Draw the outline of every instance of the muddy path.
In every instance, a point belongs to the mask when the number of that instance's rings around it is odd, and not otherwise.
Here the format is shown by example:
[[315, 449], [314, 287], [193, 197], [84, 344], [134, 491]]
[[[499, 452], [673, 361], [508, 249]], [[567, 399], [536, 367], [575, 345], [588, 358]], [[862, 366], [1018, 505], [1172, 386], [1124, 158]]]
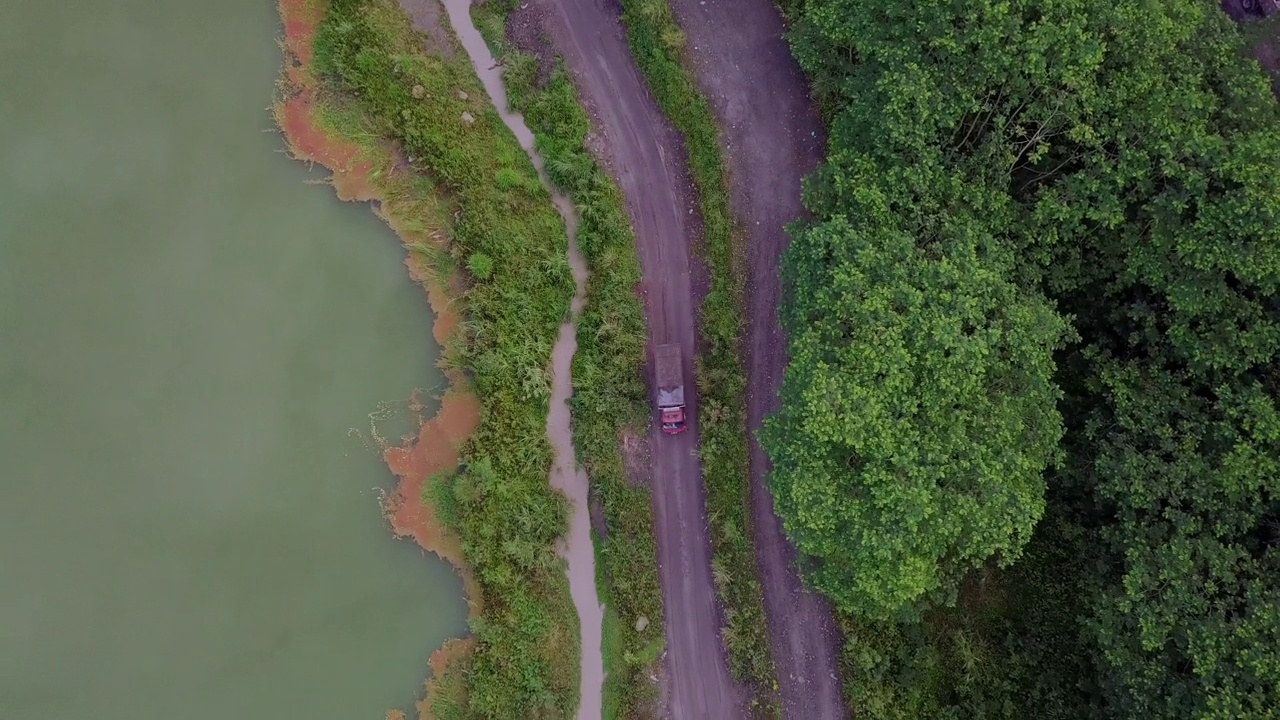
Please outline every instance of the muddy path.
[[746, 358], [748, 421], [750, 435], [751, 515], [768, 627], [785, 717], [800, 720], [822, 720], [846, 717], [838, 673], [839, 638], [829, 604], [823, 598], [802, 588], [794, 563], [795, 552], [773, 510], [773, 499], [765, 482], [770, 466], [755, 437], [764, 417], [778, 407], [778, 394], [786, 361], [786, 340], [779, 326], [777, 312], [780, 298], [779, 259], [789, 240], [783, 226], [801, 216], [800, 182], [823, 158], [823, 130], [804, 78], [783, 38], [783, 22], [771, 0], [669, 0], [684, 33], [698, 86], [711, 103], [720, 127], [731, 184], [732, 212], [747, 236], [745, 257], [748, 268]]
[[[535, 15], [565, 60], [591, 116], [603, 163], [621, 187], [635, 232], [643, 277], [643, 297], [651, 346], [674, 342], [682, 346], [689, 430], [678, 436], [661, 435], [656, 420], [651, 425], [653, 455], [651, 497], [657, 537], [659, 569], [666, 622], [665, 674], [668, 679], [664, 701], [672, 718], [722, 718], [736, 720], [747, 716], [744, 691], [731, 678], [719, 632], [722, 624], [711, 573], [709, 538], [698, 449], [698, 394], [692, 378], [696, 337], [695, 313], [707, 286], [690, 248], [700, 231], [680, 137], [660, 113], [632, 59], [616, 5], [595, 0], [539, 0], [519, 10]], [[646, 376], [652, 378], [653, 360], [650, 352]]]
[[[567, 256], [576, 287], [568, 319], [562, 324], [551, 354], [551, 391], [546, 430], [554, 452], [554, 463], [548, 482], [570, 500], [569, 529], [559, 548], [560, 555], [566, 560], [571, 595], [579, 620], [581, 651], [579, 720], [595, 720], [601, 717], [603, 678], [602, 635], [603, 609], [595, 583], [596, 578], [594, 548], [590, 533], [588, 479], [578, 466], [574, 451], [568, 402], [572, 391], [571, 366], [576, 347], [576, 321], [584, 308], [587, 267], [575, 244], [577, 217], [572, 203], [552, 186], [544, 168], [544, 161], [535, 149], [535, 139], [520, 114], [510, 111], [501, 77], [501, 70], [470, 18], [470, 0], [442, 0], [448, 22], [473, 65], [498, 114], [526, 152], [565, 223], [568, 240]], [[400, 0], [415, 29], [430, 41], [442, 32], [439, 0]]]

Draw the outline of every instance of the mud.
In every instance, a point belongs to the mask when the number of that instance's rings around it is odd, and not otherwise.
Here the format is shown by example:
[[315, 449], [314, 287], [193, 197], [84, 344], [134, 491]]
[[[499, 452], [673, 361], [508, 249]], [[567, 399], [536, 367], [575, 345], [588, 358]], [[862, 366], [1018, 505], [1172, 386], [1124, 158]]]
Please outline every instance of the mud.
[[[459, 461], [458, 451], [462, 443], [478, 426], [480, 415], [480, 403], [473, 394], [450, 390], [444, 397], [437, 414], [421, 426], [417, 436], [404, 445], [386, 448], [383, 454], [384, 460], [399, 480], [395, 489], [384, 501], [383, 508], [394, 534], [400, 538], [411, 539], [423, 549], [434, 552], [457, 567], [464, 565], [460, 541], [440, 525], [431, 506], [423, 500], [423, 492], [432, 477], [456, 468]], [[479, 589], [470, 573], [462, 573], [472, 619], [479, 615]]]
[[[432, 654], [429, 663], [433, 678], [449, 677], [461, 679], [474, 646], [474, 640], [470, 638], [450, 640]], [[427, 683], [425, 696], [416, 706], [420, 719], [431, 720], [430, 708], [437, 703], [458, 708], [463, 707], [465, 702], [465, 686], [459, 681], [447, 688], [435, 683]]]
[[542, 29], [546, 10], [545, 5], [538, 2], [522, 2], [508, 14], [504, 31], [507, 40], [519, 51], [534, 56], [537, 66], [535, 78], [535, 86], [540, 88], [545, 85], [555, 67], [556, 60]]
[[311, 93], [303, 91], [292, 95], [277, 108], [277, 120], [288, 141], [291, 155], [295, 159], [309, 163], [318, 163], [331, 171], [330, 182], [339, 198], [345, 201], [366, 202], [380, 199], [372, 178], [374, 167], [373, 161], [361, 159], [361, 150], [357, 145], [340, 142], [317, 127], [313, 121], [315, 110]]
[[[595, 557], [591, 534], [587, 476], [577, 465], [574, 451], [568, 402], [572, 392], [571, 366], [576, 347], [576, 320], [584, 307], [587, 268], [575, 244], [577, 217], [572, 203], [552, 186], [544, 170], [544, 161], [535, 149], [535, 139], [519, 113], [512, 112], [508, 104], [499, 66], [473, 24], [470, 15], [470, 0], [444, 0], [445, 9], [456, 36], [471, 59], [476, 72], [499, 115], [526, 152], [566, 224], [568, 260], [575, 283], [575, 293], [571, 301], [569, 319], [561, 325], [551, 356], [551, 393], [547, 421], [547, 433], [553, 448], [554, 460], [549, 480], [552, 487], [566, 496], [570, 502], [569, 530], [557, 550], [566, 561], [571, 596], [579, 618], [581, 654], [579, 720], [596, 720], [602, 713], [603, 666], [602, 645], [603, 608], [596, 587]], [[426, 0], [405, 0], [415, 4]]]
[[399, 5], [408, 17], [413, 28], [423, 36], [426, 42], [425, 50], [437, 54], [446, 59], [452, 59], [454, 55], [454, 44], [446, 31], [443, 21], [443, 8], [438, 0], [400, 0]]
[[1270, 79], [1273, 93], [1280, 98], [1280, 17], [1273, 16], [1269, 19], [1264, 20], [1245, 11], [1241, 0], [1220, 0], [1220, 8], [1236, 22], [1242, 24], [1246, 42], [1252, 43], [1251, 54]]
[[[309, 70], [312, 40], [323, 12], [323, 3], [315, 0], [277, 0], [277, 8], [285, 28], [281, 43], [286, 59], [273, 112], [293, 158], [306, 163], [318, 163], [332, 172], [329, 181], [340, 200], [378, 203], [374, 211], [391, 226], [406, 247], [443, 244], [440, 233], [409, 230], [413, 202], [392, 196], [388, 189], [408, 171], [392, 147], [371, 148], [333, 135], [320, 124], [315, 100], [317, 91]], [[437, 522], [433, 510], [422, 501], [424, 485], [435, 475], [457, 468], [460, 446], [479, 424], [480, 404], [476, 396], [459, 390], [462, 378], [446, 372], [451, 388], [442, 399], [439, 411], [400, 446], [383, 446], [383, 458], [399, 482], [391, 494], [383, 499], [383, 511], [396, 538], [411, 539], [425, 551], [433, 552], [453, 565], [463, 580], [472, 619], [478, 615], [481, 601], [477, 583], [463, 561], [460, 540]], [[419, 255], [410, 252], [405, 262], [411, 277], [425, 287], [435, 320], [431, 331], [442, 348], [451, 340], [461, 321], [453, 305], [453, 294]], [[450, 640], [432, 656], [432, 668], [443, 667], [455, 656], [469, 652], [470, 640]], [[432, 697], [432, 683], [428, 680], [420, 711]], [[402, 711], [388, 710], [387, 718], [404, 718]]]
[[620, 433], [619, 444], [628, 485], [632, 487], [647, 486], [652, 482], [652, 467], [653, 439], [648, 436], [640, 436], [629, 430], [625, 429]]

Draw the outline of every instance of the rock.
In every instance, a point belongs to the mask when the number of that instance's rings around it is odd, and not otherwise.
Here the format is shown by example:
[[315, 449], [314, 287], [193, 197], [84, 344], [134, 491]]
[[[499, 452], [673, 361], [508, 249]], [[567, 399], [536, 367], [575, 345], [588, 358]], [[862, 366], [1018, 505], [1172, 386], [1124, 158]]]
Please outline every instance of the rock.
[[464, 111], [461, 116], [462, 121], [466, 124], [471, 125], [475, 122], [475, 118], [468, 112]]
[[415, 84], [411, 90], [412, 96], [416, 99], [423, 99], [426, 93], [425, 91], [425, 87], [419, 84]]
[[457, 94], [460, 100], [468, 100], [469, 96], [465, 91], [459, 90]]
[[643, 632], [647, 628], [649, 624], [649, 619], [645, 616], [642, 615], [637, 618], [635, 625], [636, 632]]

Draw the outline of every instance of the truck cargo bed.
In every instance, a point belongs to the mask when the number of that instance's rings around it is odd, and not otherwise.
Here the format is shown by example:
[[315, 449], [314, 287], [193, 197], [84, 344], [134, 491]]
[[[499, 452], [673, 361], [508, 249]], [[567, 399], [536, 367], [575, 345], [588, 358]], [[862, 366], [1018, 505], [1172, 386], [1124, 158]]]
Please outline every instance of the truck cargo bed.
[[657, 398], [659, 407], [684, 406], [683, 377], [681, 354], [681, 347], [677, 344], [664, 344], [655, 348]]

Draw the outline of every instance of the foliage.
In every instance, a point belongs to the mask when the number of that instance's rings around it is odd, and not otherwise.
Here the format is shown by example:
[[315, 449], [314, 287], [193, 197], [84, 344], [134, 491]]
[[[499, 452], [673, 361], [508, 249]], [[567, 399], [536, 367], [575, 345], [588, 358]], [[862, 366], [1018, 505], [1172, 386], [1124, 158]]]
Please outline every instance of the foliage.
[[752, 682], [759, 694], [757, 709], [763, 715], [776, 715], [779, 709], [768, 691], [774, 687], [774, 667], [767, 643], [762, 593], [757, 575], [747, 509], [750, 493], [745, 404], [745, 378], [741, 360], [743, 330], [738, 237], [730, 211], [724, 166], [714, 114], [684, 65], [684, 38], [665, 0], [622, 0], [622, 18], [633, 57], [665, 116], [683, 136], [705, 230], [700, 249], [710, 272], [710, 288], [701, 308], [699, 323], [702, 339], [697, 360], [700, 401], [700, 448], [710, 524], [717, 591], [725, 608], [727, 624], [722, 633], [734, 677]]
[[[492, 110], [465, 58], [449, 60], [422, 54], [422, 39], [412, 32], [401, 10], [391, 0], [332, 0], [314, 42], [316, 67], [333, 90], [351, 96], [380, 136], [395, 139], [456, 206], [452, 241], [458, 258], [466, 258], [473, 272], [464, 296], [466, 339], [464, 357], [483, 407], [480, 425], [463, 450], [464, 468], [454, 477], [434, 481], [432, 492], [440, 496], [481, 589], [483, 614], [471, 624], [476, 648], [467, 663], [465, 717], [513, 718], [570, 717], [577, 704], [577, 632], [562, 566], [553, 545], [565, 528], [566, 504], [546, 483], [552, 457], [545, 433], [547, 386], [544, 368], [574, 288], [563, 258], [566, 248], [563, 226], [525, 155]], [[471, 112], [475, 123], [462, 122], [462, 112]]]
[[844, 616], [843, 676], [848, 679], [849, 701], [860, 716], [898, 720], [980, 718], [1072, 720], [1100, 717], [1089, 703], [1098, 693], [1091, 679], [1097, 672], [1075, 620], [1083, 611], [1085, 562], [1079, 552], [1081, 539], [1078, 530], [1049, 514], [1040, 524], [1022, 559], [1005, 572], [986, 567], [970, 575], [962, 584], [956, 607], [928, 609], [919, 622], [869, 622]]
[[1018, 557], [1043, 509], [1043, 471], [1053, 457], [1063, 429], [1054, 405], [1060, 394], [1051, 381], [1053, 352], [1065, 325], [1042, 299], [1027, 297], [978, 255], [988, 242], [978, 221], [956, 213], [946, 234], [922, 251], [911, 235], [875, 225], [855, 228], [839, 217], [807, 230], [789, 268], [793, 281], [819, 290], [795, 297], [788, 309], [791, 365], [783, 389], [784, 406], [764, 439], [775, 448], [773, 482], [778, 511], [799, 551], [812, 559], [806, 579], [834, 600], [838, 610], [881, 620], [910, 611], [925, 597], [952, 599], [963, 573], [998, 554], [1005, 565]]
[[[656, 687], [648, 678], [657, 657], [645, 658], [646, 648], [662, 647], [663, 618], [649, 490], [628, 486], [618, 445], [624, 429], [643, 435], [651, 414], [643, 378], [645, 335], [643, 313], [635, 290], [641, 279], [633, 235], [619, 189], [583, 146], [589, 123], [565, 70], [557, 66], [543, 85], [538, 86], [536, 59], [506, 43], [502, 29], [514, 3], [490, 2], [472, 9], [479, 27], [505, 67], [504, 80], [513, 109], [520, 111], [533, 132], [551, 180], [569, 195], [580, 217], [575, 240], [588, 264], [587, 300], [577, 326], [578, 348], [574, 357], [572, 415], [576, 453], [592, 484], [592, 496], [602, 504], [608, 533], [599, 540], [600, 592], [608, 607], [607, 633], [618, 636], [606, 645], [606, 700], [622, 718], [642, 717], [656, 702]], [[650, 620], [644, 631], [634, 629], [638, 617]]]
[[[927, 594], [913, 607], [920, 622], [889, 622], [851, 603], [850, 696], [874, 717], [1024, 717], [1051, 706], [1067, 717], [1180, 718], [1264, 718], [1280, 716], [1280, 489], [1276, 365], [1280, 335], [1280, 115], [1265, 78], [1245, 56], [1240, 32], [1214, 5], [1190, 0], [1119, 4], [1090, 0], [875, 3], [859, 0], [806, 0], [790, 3], [793, 48], [831, 125], [829, 160], [811, 181], [805, 198], [820, 223], [798, 231], [787, 264], [793, 356], [785, 408], [769, 446], [775, 458], [821, 457], [812, 436], [789, 431], [830, 354], [876, 359], [880, 351], [896, 350], [906, 368], [926, 362], [931, 345], [905, 346], [893, 335], [875, 333], [888, 319], [859, 316], [858, 327], [822, 338], [795, 323], [847, 311], [849, 271], [875, 262], [855, 257], [874, 239], [874, 254], [890, 252], [902, 231], [927, 255], [978, 217], [984, 230], [975, 255], [1021, 303], [1059, 308], [1078, 340], [1052, 357], [1063, 425], [1062, 466], [1049, 472], [1046, 517], [1022, 560], [1009, 569], [1005, 609], [992, 615], [966, 611], [962, 584], [956, 607]], [[934, 630], [957, 623], [988, 646], [983, 673], [958, 672], [955, 638]], [[785, 510], [791, 528], [831, 522], [833, 499], [809, 493]], [[896, 528], [885, 531], [842, 509], [837, 519], [856, 525], [860, 552], [897, 547]], [[892, 407], [941, 414], [960, 385], [940, 394], [915, 384]], [[841, 473], [842, 501], [856, 507], [878, 480], [862, 462]], [[886, 517], [914, 517], [919, 501], [905, 491], [876, 510]], [[862, 273], [857, 298], [892, 292], [900, 279]], [[955, 287], [932, 279], [917, 286], [933, 308], [950, 303]], [[1061, 577], [1076, 574], [1059, 597], [1046, 604], [1036, 579]], [[842, 418], [850, 432], [875, 437], [880, 427], [874, 416]], [[779, 471], [779, 496], [815, 484]], [[915, 447], [914, 424], [894, 428], [896, 447]], [[943, 432], [963, 433], [975, 420], [954, 414]], [[871, 398], [876, 392], [859, 367], [850, 380]], [[947, 505], [934, 522], [953, 523], [966, 508]], [[883, 557], [873, 553], [840, 559], [858, 569]], [[967, 563], [948, 555], [937, 569], [945, 577]], [[982, 409], [982, 423], [1001, 428], [999, 410]], [[1002, 389], [985, 400], [1013, 403]], [[1054, 652], [1053, 638], [1071, 651]]]

